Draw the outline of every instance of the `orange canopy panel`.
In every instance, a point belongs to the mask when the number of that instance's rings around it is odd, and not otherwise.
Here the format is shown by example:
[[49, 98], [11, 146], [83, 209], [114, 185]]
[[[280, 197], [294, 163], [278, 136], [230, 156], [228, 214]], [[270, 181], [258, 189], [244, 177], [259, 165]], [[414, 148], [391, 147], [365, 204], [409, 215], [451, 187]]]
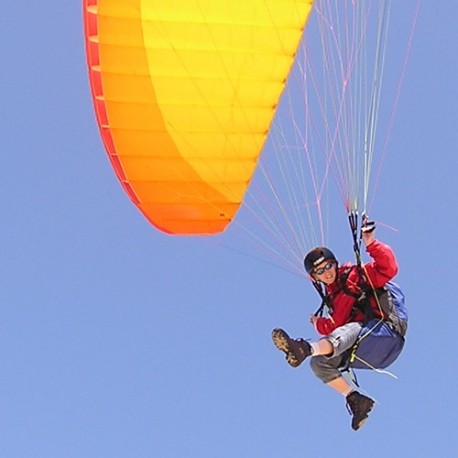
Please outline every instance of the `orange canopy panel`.
[[152, 224], [164, 232], [178, 234], [210, 234], [223, 231], [238, 210], [253, 173], [304, 29], [313, 0], [83, 0], [87, 56], [92, 94], [97, 118], [104, 144], [115, 171], [128, 195]]

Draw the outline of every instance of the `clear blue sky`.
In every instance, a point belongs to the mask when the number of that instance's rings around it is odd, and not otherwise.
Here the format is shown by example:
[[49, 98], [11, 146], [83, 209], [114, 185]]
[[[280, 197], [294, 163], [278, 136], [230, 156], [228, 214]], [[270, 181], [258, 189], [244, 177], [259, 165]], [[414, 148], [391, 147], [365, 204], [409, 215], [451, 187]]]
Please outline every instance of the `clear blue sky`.
[[[159, 458], [312, 457], [335, 454], [343, 458], [363, 454], [378, 458], [394, 452], [397, 456], [450, 457], [458, 453], [453, 431], [457, 416], [456, 369], [456, 270], [458, 102], [457, 11], [454, 2], [422, 2], [413, 48], [373, 216], [397, 226], [398, 232], [379, 229], [378, 236], [392, 245], [398, 256], [401, 269], [398, 279], [406, 291], [410, 312], [410, 327], [405, 352], [392, 368], [399, 380], [366, 372], [358, 376], [365, 389], [379, 401], [364, 429], [353, 433], [343, 400], [315, 379], [307, 366], [290, 370], [270, 341], [271, 328], [282, 325], [296, 335], [314, 336], [307, 319], [318, 303], [314, 291], [305, 280], [204, 240], [168, 237], [153, 229], [124, 195], [112, 171], [99, 138], [89, 94], [80, 1], [3, 2], [0, 19], [2, 69], [0, 73], [1, 222], [0, 393], [0, 457], [5, 458]], [[348, 255], [349, 237], [333, 246], [340, 256]]]

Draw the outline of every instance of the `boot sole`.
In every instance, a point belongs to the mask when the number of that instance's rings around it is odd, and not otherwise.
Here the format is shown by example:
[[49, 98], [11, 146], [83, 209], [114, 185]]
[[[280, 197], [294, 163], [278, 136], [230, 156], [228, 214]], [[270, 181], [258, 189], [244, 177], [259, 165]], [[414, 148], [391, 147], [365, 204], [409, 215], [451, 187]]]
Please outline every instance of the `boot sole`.
[[289, 337], [287, 333], [281, 329], [274, 329], [272, 332], [272, 339], [275, 345], [278, 349], [286, 354], [286, 359], [288, 363], [293, 367], [298, 367], [299, 363], [297, 359], [294, 354], [293, 354], [289, 345]]

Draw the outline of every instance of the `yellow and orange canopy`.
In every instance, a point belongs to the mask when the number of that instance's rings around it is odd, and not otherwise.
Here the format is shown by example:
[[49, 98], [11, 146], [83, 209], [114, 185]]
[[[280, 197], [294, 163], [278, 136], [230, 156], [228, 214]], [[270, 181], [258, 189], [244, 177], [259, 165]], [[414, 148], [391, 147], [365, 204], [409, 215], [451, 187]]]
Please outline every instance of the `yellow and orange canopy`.
[[118, 178], [133, 201], [152, 224], [162, 231], [177, 234], [208, 234], [221, 232], [234, 217], [253, 173], [298, 46], [313, 0], [84, 0], [84, 11], [87, 55], [91, 87], [96, 113], [104, 144]]

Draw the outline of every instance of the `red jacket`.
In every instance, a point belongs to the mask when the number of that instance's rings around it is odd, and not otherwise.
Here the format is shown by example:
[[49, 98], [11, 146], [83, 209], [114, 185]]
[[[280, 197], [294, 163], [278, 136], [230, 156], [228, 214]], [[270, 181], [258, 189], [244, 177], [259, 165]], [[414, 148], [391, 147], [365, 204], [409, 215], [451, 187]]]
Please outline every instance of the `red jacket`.
[[[348, 263], [338, 267], [338, 274], [337, 279], [333, 284], [326, 286], [326, 291], [331, 300], [332, 310], [329, 317], [322, 317], [317, 320], [316, 324], [316, 328], [319, 333], [323, 335], [327, 335], [339, 327], [350, 322], [360, 322], [364, 321], [365, 317], [363, 313], [354, 307], [356, 301], [355, 297], [346, 293], [343, 289], [339, 280], [341, 276], [352, 264]], [[369, 285], [375, 288], [379, 288], [383, 286], [397, 274], [398, 270], [397, 262], [393, 251], [389, 246], [379, 241], [375, 240], [366, 247], [366, 251], [374, 260], [364, 265], [363, 269], [368, 281]], [[355, 268], [350, 270], [346, 283], [346, 290], [356, 294], [360, 293], [359, 282], [359, 271]], [[377, 305], [373, 303], [373, 308], [375, 313], [380, 316]]]

